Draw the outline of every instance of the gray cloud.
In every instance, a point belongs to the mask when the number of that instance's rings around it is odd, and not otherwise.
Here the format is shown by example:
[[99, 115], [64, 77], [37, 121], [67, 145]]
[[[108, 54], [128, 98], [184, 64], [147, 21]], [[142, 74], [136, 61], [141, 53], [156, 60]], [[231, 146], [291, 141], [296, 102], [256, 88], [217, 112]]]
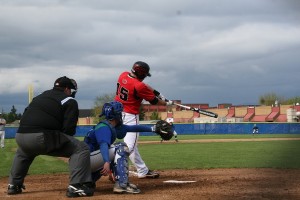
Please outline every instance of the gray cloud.
[[260, 95], [271, 92], [288, 97], [300, 96], [296, 81], [299, 75], [300, 31], [300, 2], [296, 0], [259, 0], [247, 1], [231, 0], [215, 1], [193, 0], [181, 1], [177, 0], [157, 1], [118, 0], [112, 1], [90, 0], [91, 1], [75, 0], [54, 1], [46, 0], [11, 0], [7, 1], [1, 0], [0, 5], [0, 108], [8, 112], [13, 104], [21, 112], [28, 102], [27, 90], [29, 83], [33, 85], [36, 94], [52, 87], [53, 81], [59, 76], [66, 75], [76, 79], [80, 88], [77, 98], [81, 108], [92, 108], [96, 96], [114, 92], [117, 78], [122, 71], [129, 70], [135, 61], [142, 60], [150, 65], [153, 76], [145, 81], [171, 99], [180, 99], [186, 103], [209, 103], [212, 107], [220, 103], [247, 104], [256, 104]]

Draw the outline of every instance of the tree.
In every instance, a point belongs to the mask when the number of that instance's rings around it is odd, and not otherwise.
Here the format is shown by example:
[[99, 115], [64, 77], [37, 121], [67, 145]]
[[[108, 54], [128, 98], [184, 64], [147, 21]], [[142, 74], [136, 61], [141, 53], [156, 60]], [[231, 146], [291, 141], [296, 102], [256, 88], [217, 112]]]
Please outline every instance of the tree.
[[266, 94], [265, 94], [261, 96], [260, 95], [259, 101], [260, 105], [270, 106], [275, 104], [275, 101], [279, 102], [277, 103], [279, 104], [283, 104], [281, 103], [285, 102], [285, 98], [274, 93], [268, 93]]
[[292, 104], [290, 105], [297, 105], [295, 104], [300, 103], [300, 96], [296, 97], [295, 97], [288, 99], [284, 102], [282, 103], [286, 105]]
[[114, 100], [115, 94], [113, 93], [110, 94], [105, 94], [101, 96], [97, 96], [95, 100], [93, 109], [92, 110], [92, 114], [95, 120], [94, 119], [94, 123], [98, 123], [99, 121], [103, 119], [104, 118], [99, 118], [99, 114], [101, 113], [103, 105], [105, 105], [103, 104]]
[[139, 112], [139, 120], [142, 120], [140, 121], [144, 120], [145, 116], [145, 111], [143, 109], [143, 103], [140, 107]]
[[150, 117], [151, 120], [160, 120], [160, 119], [159, 115], [157, 111], [156, 111], [152, 112], [152, 113]]
[[11, 109], [10, 113], [3, 113], [3, 118], [7, 121], [8, 125], [10, 123], [12, 123], [17, 120], [20, 120], [22, 116], [21, 114], [17, 114], [17, 110], [14, 105], [13, 105]]
[[278, 104], [285, 105], [295, 105], [296, 103], [300, 103], [300, 96], [298, 96], [287, 99], [285, 97], [277, 95], [276, 93], [267, 93], [261, 96], [260, 95], [259, 101], [260, 105], [264, 105], [268, 106], [275, 105], [275, 101], [277, 100]]

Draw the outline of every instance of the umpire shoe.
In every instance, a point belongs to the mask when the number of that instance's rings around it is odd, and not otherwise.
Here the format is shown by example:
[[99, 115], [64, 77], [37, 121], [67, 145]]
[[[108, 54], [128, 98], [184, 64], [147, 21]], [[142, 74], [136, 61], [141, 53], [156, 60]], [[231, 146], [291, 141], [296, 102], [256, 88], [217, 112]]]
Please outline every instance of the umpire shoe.
[[127, 182], [127, 186], [125, 187], [121, 187], [117, 181], [114, 186], [113, 191], [115, 193], [122, 194], [124, 193], [137, 194], [141, 192], [140, 189], [138, 189], [136, 185], [128, 183]]
[[15, 185], [9, 184], [8, 187], [7, 194], [9, 195], [13, 195], [22, 193], [22, 189], [26, 190], [25, 189], [25, 186], [23, 185]]
[[144, 178], [158, 178], [160, 176], [159, 173], [152, 170], [149, 170], [147, 174], [140, 176], [137, 177], [141, 179]]
[[69, 197], [78, 197], [93, 196], [95, 188], [95, 184], [93, 183], [87, 183], [85, 184], [73, 184], [69, 185], [67, 191], [66, 196]]

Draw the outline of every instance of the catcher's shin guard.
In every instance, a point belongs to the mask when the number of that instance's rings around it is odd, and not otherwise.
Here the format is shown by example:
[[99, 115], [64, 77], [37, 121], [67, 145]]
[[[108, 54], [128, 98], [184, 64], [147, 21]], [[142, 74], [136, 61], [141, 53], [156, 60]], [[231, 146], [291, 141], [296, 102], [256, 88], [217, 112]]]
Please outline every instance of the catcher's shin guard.
[[113, 171], [115, 178], [116, 182], [118, 182], [120, 187], [127, 187], [128, 181], [128, 162], [129, 150], [126, 144], [127, 143], [121, 142], [115, 144], [115, 149], [116, 153], [114, 161]]

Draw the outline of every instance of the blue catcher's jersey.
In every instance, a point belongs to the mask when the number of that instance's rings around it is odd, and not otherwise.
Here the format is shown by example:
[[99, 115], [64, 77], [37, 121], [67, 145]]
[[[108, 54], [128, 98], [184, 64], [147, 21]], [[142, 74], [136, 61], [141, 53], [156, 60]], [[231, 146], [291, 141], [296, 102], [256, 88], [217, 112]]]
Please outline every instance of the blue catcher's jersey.
[[90, 148], [90, 152], [101, 149], [100, 148], [100, 144], [103, 143], [107, 143], [108, 145], [109, 146], [115, 142], [116, 138], [120, 139], [124, 138], [127, 132], [152, 132], [152, 131], [151, 127], [140, 125], [126, 125], [122, 124], [122, 125], [116, 127], [112, 127], [110, 123], [108, 121], [104, 120], [104, 121], [99, 122], [94, 128], [89, 131], [85, 137], [84, 141], [88, 144]]
[[102, 143], [107, 143], [108, 145], [109, 146], [115, 142], [116, 138], [116, 132], [115, 128], [110, 125], [110, 123], [105, 120], [100, 122], [88, 132], [84, 139], [85, 142], [89, 145], [90, 151], [91, 152], [98, 150], [99, 150], [100, 146], [98, 146]]
[[123, 124], [117, 127], [115, 127], [116, 132], [116, 136], [118, 139], [122, 139], [126, 136], [127, 132], [152, 132], [152, 128], [147, 126], [141, 125], [125, 125]]

